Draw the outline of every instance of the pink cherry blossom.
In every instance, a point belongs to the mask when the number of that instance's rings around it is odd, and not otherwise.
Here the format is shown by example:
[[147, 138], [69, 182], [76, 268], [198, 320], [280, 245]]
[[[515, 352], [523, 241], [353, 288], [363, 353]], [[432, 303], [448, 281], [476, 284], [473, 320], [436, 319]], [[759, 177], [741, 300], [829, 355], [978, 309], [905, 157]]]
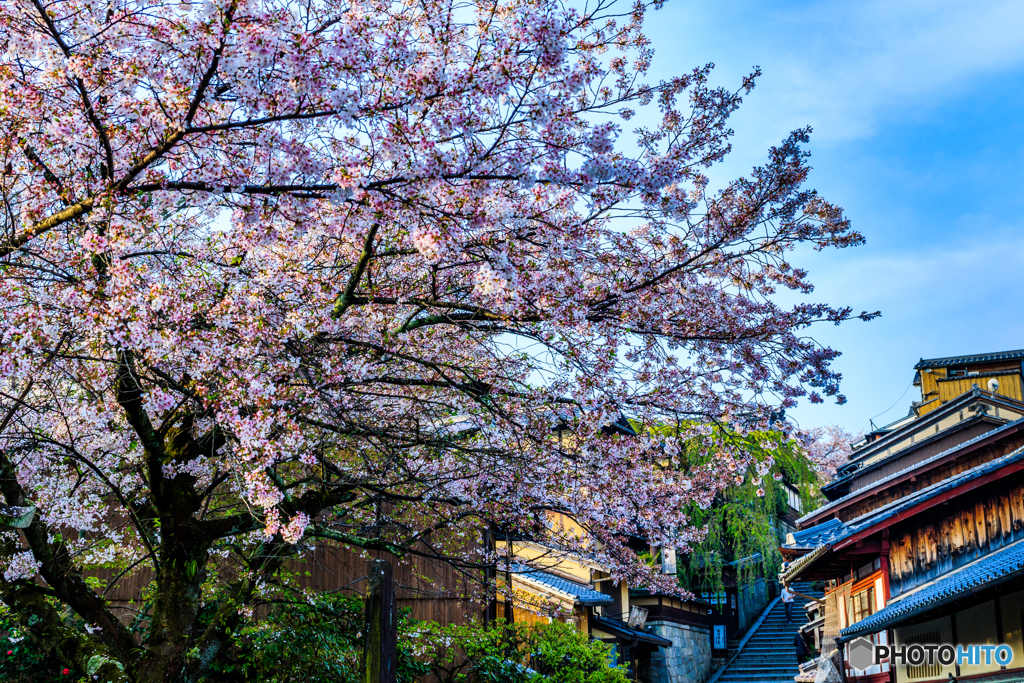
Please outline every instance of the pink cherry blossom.
[[[656, 4], [568, 6], [551, 0], [501, 0], [488, 4], [228, 0], [182, 3], [11, 0], [0, 5], [0, 290], [0, 490], [7, 506], [36, 506], [34, 521], [7, 545], [0, 597], [16, 612], [31, 612], [39, 633], [62, 634], [106, 658], [97, 675], [112, 681], [200, 680], [258, 604], [281, 596], [283, 563], [325, 543], [394, 554], [402, 562], [426, 552], [480, 577], [496, 558], [481, 542], [481, 528], [498, 528], [594, 559], [630, 585], [681, 594], [679, 583], [639, 561], [627, 538], [685, 550], [704, 536], [685, 514], [692, 502], [705, 510], [730, 481], [767, 467], [736, 447], [717, 446], [692, 466], [680, 442], [700, 449], [717, 424], [736, 434], [765, 429], [797, 401], [843, 400], [832, 362], [839, 353], [810, 339], [808, 326], [873, 316], [806, 299], [814, 287], [793, 253], [860, 244], [842, 211], [807, 188], [809, 130], [794, 131], [746, 177], [713, 190], [708, 171], [730, 151], [730, 120], [758, 73], [728, 89], [712, 86], [710, 66], [655, 83], [647, 72], [655, 55], [641, 27]], [[153, 573], [152, 632], [142, 648], [101, 593], [70, 576], [95, 566]], [[60, 608], [26, 598], [15, 583], [32, 576]], [[68, 626], [62, 609], [99, 628], [95, 635]], [[553, 510], [574, 519], [578, 534], [548, 522]], [[494, 582], [467, 587], [481, 601], [494, 594]], [[781, 289], [799, 303], [779, 305]]]

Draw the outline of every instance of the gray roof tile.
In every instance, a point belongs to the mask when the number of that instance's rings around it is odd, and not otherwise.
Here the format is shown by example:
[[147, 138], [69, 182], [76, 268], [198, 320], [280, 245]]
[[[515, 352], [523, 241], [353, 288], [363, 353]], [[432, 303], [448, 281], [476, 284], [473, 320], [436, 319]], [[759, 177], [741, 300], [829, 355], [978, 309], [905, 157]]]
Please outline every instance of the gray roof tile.
[[784, 544], [783, 548], [796, 549], [807, 549], [814, 548], [823, 543], [829, 543], [845, 536], [847, 530], [846, 526], [841, 520], [833, 518], [811, 527], [791, 533], [794, 542]]
[[597, 605], [613, 603], [613, 598], [589, 587], [554, 575], [524, 564], [514, 563], [511, 568], [512, 574], [521, 576], [525, 578], [545, 585], [556, 591], [572, 596], [577, 603], [584, 605]]
[[1003, 360], [1009, 360], [1024, 359], [1024, 349], [971, 355], [927, 359], [922, 359], [913, 367], [916, 369], [939, 367], [945, 367], [972, 363], [989, 362]]

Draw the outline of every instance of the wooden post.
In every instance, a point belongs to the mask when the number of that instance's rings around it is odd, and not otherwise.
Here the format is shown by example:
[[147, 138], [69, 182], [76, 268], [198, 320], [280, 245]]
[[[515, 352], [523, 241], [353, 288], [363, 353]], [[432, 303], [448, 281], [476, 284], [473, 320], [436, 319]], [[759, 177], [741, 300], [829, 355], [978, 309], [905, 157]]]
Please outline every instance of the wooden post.
[[363, 658], [364, 670], [363, 683], [396, 683], [397, 653], [397, 614], [392, 566], [387, 560], [369, 560], [368, 565], [368, 578], [364, 606], [366, 634]]
[[512, 582], [511, 565], [510, 561], [507, 561], [506, 566], [506, 579], [505, 602], [505, 607], [506, 623], [510, 624], [514, 623], [514, 617], [512, 595]]

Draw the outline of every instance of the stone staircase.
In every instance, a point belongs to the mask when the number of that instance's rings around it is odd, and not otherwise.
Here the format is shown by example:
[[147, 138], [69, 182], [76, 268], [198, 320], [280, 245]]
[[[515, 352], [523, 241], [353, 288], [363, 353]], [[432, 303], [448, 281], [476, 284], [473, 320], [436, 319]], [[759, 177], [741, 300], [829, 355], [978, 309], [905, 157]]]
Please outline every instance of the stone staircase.
[[[794, 602], [792, 623], [786, 622], [782, 600], [777, 601], [740, 650], [716, 679], [714, 683], [791, 683], [798, 672], [793, 638], [798, 628], [806, 623], [805, 599], [797, 596]], [[818, 598], [822, 596], [821, 591], [812, 591], [810, 583], [795, 583], [791, 585], [796, 592]]]

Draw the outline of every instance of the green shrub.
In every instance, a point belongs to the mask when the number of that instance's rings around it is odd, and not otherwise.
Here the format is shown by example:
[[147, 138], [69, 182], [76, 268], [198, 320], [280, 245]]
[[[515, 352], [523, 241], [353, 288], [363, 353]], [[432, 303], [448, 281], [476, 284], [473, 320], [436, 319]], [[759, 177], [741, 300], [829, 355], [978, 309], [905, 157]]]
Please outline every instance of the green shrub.
[[[279, 605], [267, 617], [235, 634], [235, 643], [225, 661], [214, 666], [216, 680], [267, 683], [359, 683], [363, 647], [363, 602], [361, 598], [336, 595], [322, 595], [311, 603], [291, 603]], [[411, 683], [427, 669], [414, 659], [400, 636], [413, 624], [404, 613], [399, 621], [400, 639], [398, 650], [398, 683]]]
[[598, 641], [592, 641], [572, 625], [556, 622], [548, 624], [509, 624], [500, 620], [487, 627], [478, 624], [441, 626], [435, 623], [425, 622], [410, 630], [408, 637], [416, 643], [412, 650], [440, 683], [465, 683], [471, 681], [486, 683], [626, 683], [625, 670], [612, 664], [609, 646]]
[[[403, 612], [399, 622], [398, 661], [398, 683], [435, 680], [441, 683], [626, 683], [625, 670], [612, 664], [609, 646], [592, 640], [569, 624], [508, 624], [501, 619], [486, 627], [478, 623], [451, 625], [414, 621]], [[268, 616], [232, 635], [232, 644], [214, 667], [205, 683], [361, 683], [360, 669], [364, 635], [362, 598], [323, 594], [310, 603], [280, 603]], [[52, 659], [41, 656], [29, 638], [23, 638], [8, 612], [0, 605], [0, 680], [4, 683], [71, 683], [80, 677]]]
[[66, 669], [64, 665], [51, 658], [41, 655], [30, 638], [18, 628], [16, 622], [5, 606], [0, 605], [0, 681], [7, 683], [66, 683], [76, 679], [70, 670]]

